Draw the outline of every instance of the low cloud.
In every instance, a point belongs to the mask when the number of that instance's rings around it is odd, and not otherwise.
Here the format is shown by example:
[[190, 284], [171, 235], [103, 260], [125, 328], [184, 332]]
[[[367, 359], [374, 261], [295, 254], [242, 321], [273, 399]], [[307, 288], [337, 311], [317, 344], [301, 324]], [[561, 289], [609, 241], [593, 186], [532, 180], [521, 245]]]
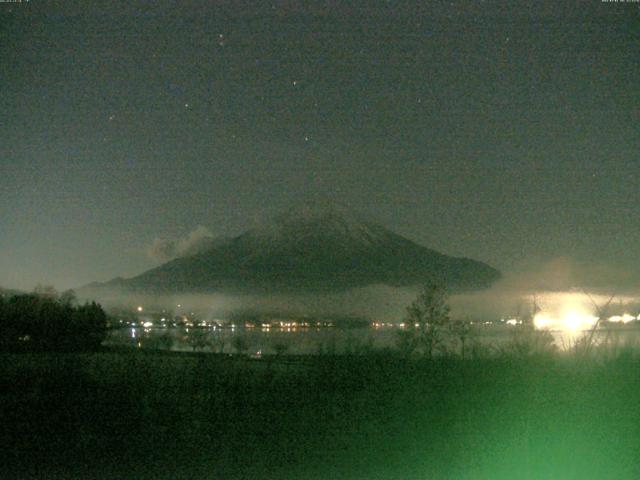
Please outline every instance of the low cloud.
[[184, 237], [179, 239], [171, 240], [156, 238], [146, 250], [148, 256], [153, 259], [160, 262], [166, 262], [173, 259], [198, 253], [213, 243], [214, 238], [211, 232], [205, 227], [200, 225], [195, 229]]
[[[584, 264], [563, 256], [516, 272], [507, 272], [502, 280], [485, 290], [453, 293], [449, 300], [453, 318], [467, 318], [473, 321], [495, 321], [502, 318], [523, 317], [532, 313], [534, 303], [552, 316], [564, 308], [578, 308], [582, 311], [595, 311], [594, 304], [601, 307], [614, 295], [609, 314], [640, 314], [640, 285], [634, 281], [631, 269], [622, 269], [600, 264]], [[206, 319], [223, 319], [240, 312], [278, 313], [296, 315], [341, 315], [364, 316], [372, 320], [388, 322], [400, 322], [405, 318], [406, 308], [417, 295], [417, 287], [399, 287], [373, 285], [341, 292], [288, 294], [284, 293], [242, 294], [218, 293], [204, 294], [142, 295], [101, 291], [97, 299], [106, 306], [128, 305], [132, 308], [137, 305], [154, 305], [169, 309], [181, 304]], [[224, 240], [214, 239], [206, 228], [200, 226], [183, 238], [174, 241], [156, 240], [150, 249], [156, 259], [164, 261], [201, 250]]]
[[496, 285], [502, 288], [508, 288], [518, 290], [543, 291], [564, 291], [572, 289], [621, 293], [627, 291], [637, 291], [640, 286], [640, 277], [629, 267], [614, 266], [596, 262], [577, 261], [568, 257], [557, 257], [527, 270], [516, 272], [506, 275], [504, 280]]
[[506, 273], [503, 278], [489, 289], [455, 295], [451, 299], [453, 315], [490, 320], [503, 317], [517, 317], [532, 311], [534, 298], [540, 307], [553, 311], [561, 305], [582, 303], [590, 310], [596, 304], [603, 307], [613, 295], [615, 306], [611, 307], [613, 313], [624, 313], [626, 307], [635, 314], [640, 313], [640, 282], [637, 275], [629, 268], [616, 267], [599, 263], [579, 262], [567, 257], [557, 257], [526, 270]]

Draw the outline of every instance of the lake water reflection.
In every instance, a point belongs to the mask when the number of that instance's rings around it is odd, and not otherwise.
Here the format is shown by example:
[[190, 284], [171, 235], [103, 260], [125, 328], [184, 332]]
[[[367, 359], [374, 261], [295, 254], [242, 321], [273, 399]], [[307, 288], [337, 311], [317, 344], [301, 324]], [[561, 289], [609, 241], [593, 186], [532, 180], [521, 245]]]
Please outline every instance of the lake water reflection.
[[200, 351], [222, 353], [236, 353], [239, 348], [250, 354], [272, 354], [278, 351], [289, 354], [301, 355], [357, 353], [365, 349], [393, 347], [396, 339], [396, 329], [377, 330], [372, 328], [354, 328], [350, 329], [332, 328], [277, 329], [266, 330], [257, 328], [252, 329], [239, 327], [235, 328], [150, 328], [132, 327], [112, 330], [104, 345], [139, 347], [144, 348], [169, 348], [174, 351]]
[[[340, 328], [265, 329], [255, 328], [156, 328], [131, 327], [112, 330], [104, 345], [144, 348], [169, 349], [173, 351], [199, 351], [221, 353], [235, 353], [239, 351], [252, 355], [271, 354], [278, 352], [297, 355], [364, 353], [376, 349], [396, 348], [399, 328], [380, 328], [366, 327], [345, 329]], [[499, 347], [513, 339], [514, 330], [507, 327], [489, 327], [484, 328], [472, 335], [470, 342], [476, 342], [489, 347]], [[617, 345], [638, 345], [640, 341], [640, 328], [634, 327], [622, 329], [599, 330], [596, 335], [596, 341], [606, 340]], [[556, 346], [561, 350], [569, 350], [584, 332], [570, 332], [556, 331], [552, 333]], [[453, 350], [459, 348], [459, 344], [450, 346]]]

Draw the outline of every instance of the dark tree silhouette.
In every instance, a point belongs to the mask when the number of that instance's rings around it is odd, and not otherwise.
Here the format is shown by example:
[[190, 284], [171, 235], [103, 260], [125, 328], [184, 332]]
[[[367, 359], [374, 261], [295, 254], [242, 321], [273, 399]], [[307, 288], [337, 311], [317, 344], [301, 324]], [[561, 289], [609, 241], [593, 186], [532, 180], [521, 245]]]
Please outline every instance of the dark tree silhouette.
[[75, 295], [65, 293], [62, 298], [55, 296], [49, 291], [15, 296], [0, 301], [0, 346], [1, 350], [28, 351], [76, 351], [93, 350], [98, 349], [106, 334], [107, 317], [102, 307], [94, 302], [79, 306], [75, 305]]
[[447, 303], [448, 294], [444, 286], [433, 282], [422, 287], [417, 297], [407, 308], [407, 316], [405, 320], [407, 331], [400, 338], [404, 348], [410, 352], [419, 348], [427, 358], [432, 358], [433, 354], [443, 344], [443, 337], [450, 322], [449, 313], [450, 309]]

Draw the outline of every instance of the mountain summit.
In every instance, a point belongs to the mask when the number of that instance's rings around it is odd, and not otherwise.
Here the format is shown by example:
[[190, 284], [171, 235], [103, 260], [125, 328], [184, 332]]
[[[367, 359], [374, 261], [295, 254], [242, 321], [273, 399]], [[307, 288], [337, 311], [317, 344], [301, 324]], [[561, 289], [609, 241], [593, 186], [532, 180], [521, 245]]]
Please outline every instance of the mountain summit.
[[343, 205], [325, 200], [316, 202], [308, 201], [276, 217], [269, 223], [256, 228], [247, 232], [247, 238], [251, 238], [258, 243], [282, 247], [286, 244], [298, 244], [302, 248], [305, 244], [308, 250], [315, 244], [319, 246], [327, 246], [331, 244], [339, 244], [344, 246], [356, 243], [362, 246], [374, 242], [380, 232], [378, 227], [365, 221]]
[[328, 201], [307, 202], [276, 217], [272, 221], [192, 255], [178, 258], [128, 280], [119, 280], [111, 286], [133, 292], [176, 293], [197, 292], [312, 291], [327, 290], [336, 291], [376, 284], [407, 286], [434, 280], [442, 282], [454, 289], [474, 289], [487, 287], [500, 276], [498, 271], [484, 263], [465, 258], [449, 257], [415, 243], [379, 225], [363, 220], [346, 207]]

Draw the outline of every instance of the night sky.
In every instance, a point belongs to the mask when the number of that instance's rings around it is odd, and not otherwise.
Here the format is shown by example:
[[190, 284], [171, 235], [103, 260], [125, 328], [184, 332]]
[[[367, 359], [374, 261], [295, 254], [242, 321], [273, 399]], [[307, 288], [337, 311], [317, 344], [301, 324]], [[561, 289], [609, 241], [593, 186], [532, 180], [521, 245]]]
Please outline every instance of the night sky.
[[290, 206], [316, 196], [330, 197], [413, 240], [444, 253], [482, 260], [506, 272], [527, 270], [557, 259], [618, 271], [640, 270], [640, 3], [539, 1], [365, 2], [378, 7], [355, 7], [359, 2], [110, 2], [35, 0], [0, 4], [0, 286], [31, 290], [36, 283], [50, 283], [61, 289], [138, 273], [158, 264], [146, 253], [155, 238], [180, 239], [202, 225], [215, 235], [234, 235]]

